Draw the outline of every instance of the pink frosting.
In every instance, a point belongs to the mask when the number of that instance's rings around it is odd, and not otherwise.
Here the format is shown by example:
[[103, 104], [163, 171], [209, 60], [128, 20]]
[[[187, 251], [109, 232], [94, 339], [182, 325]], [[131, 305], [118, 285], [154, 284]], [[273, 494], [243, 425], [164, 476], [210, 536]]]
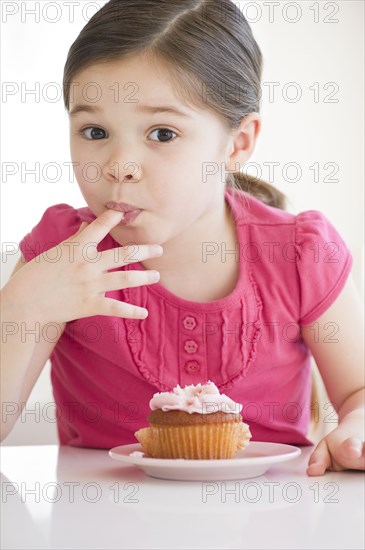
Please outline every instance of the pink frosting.
[[234, 401], [224, 394], [220, 394], [218, 389], [214, 383], [210, 381], [206, 384], [189, 385], [182, 388], [178, 385], [170, 392], [163, 392], [155, 393], [149, 404], [152, 410], [161, 409], [164, 411], [175, 410], [179, 410], [191, 413], [209, 414], [220, 411], [227, 413], [239, 413], [242, 409], [242, 405]]

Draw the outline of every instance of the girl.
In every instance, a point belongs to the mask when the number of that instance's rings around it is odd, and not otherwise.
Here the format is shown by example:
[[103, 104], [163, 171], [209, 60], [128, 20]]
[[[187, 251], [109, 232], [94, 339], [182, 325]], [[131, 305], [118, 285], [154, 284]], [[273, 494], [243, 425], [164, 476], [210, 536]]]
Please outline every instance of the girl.
[[[210, 380], [234, 400], [243, 404], [243, 418], [249, 423], [253, 439], [310, 446], [311, 353], [314, 357], [339, 417], [338, 426], [318, 443], [309, 460], [308, 475], [321, 475], [327, 470], [364, 469], [364, 374], [362, 368], [361, 306], [351, 274], [352, 256], [341, 236], [321, 211], [310, 210], [294, 215], [285, 211], [285, 196], [271, 185], [243, 174], [240, 170], [252, 155], [261, 125], [259, 116], [262, 55], [247, 22], [231, 0], [111, 0], [93, 16], [71, 47], [64, 70], [64, 102], [70, 117], [70, 143], [76, 178], [88, 207], [76, 209], [64, 203], [48, 207], [38, 224], [20, 241], [22, 259], [3, 291], [3, 320], [12, 326], [39, 327], [40, 339], [22, 338], [22, 330], [14, 330], [4, 346], [2, 403], [24, 404], [45, 363], [50, 358], [60, 444], [104, 448], [135, 442], [134, 432], [147, 424], [150, 397], [157, 392]], [[3, 418], [2, 438], [9, 433], [17, 418]], [[337, 327], [337, 336], [329, 339], [328, 326]]]

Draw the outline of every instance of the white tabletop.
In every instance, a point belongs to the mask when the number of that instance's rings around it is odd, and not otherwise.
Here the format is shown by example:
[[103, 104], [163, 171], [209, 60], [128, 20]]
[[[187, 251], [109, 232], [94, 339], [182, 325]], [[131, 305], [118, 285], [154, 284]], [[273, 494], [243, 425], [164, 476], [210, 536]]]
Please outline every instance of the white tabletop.
[[290, 462], [272, 466], [263, 476], [239, 481], [216, 482], [214, 489], [201, 482], [163, 480], [149, 477], [136, 467], [117, 462], [110, 458], [107, 451], [54, 445], [1, 447], [2, 496], [2, 549], [117, 549], [312, 549], [359, 549], [364, 547], [364, 473], [355, 471], [329, 472], [319, 477], [308, 477], [305, 472], [308, 459], [313, 447], [302, 447], [302, 455]]

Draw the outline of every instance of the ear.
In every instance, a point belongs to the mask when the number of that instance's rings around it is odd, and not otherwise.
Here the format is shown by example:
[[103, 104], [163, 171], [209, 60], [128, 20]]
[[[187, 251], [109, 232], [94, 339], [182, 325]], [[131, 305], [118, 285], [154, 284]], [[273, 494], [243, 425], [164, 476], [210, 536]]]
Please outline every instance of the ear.
[[259, 113], [254, 112], [248, 114], [243, 117], [238, 128], [234, 132], [231, 136], [227, 149], [226, 162], [226, 171], [239, 171], [246, 163], [254, 151], [257, 139], [261, 129], [261, 117]]

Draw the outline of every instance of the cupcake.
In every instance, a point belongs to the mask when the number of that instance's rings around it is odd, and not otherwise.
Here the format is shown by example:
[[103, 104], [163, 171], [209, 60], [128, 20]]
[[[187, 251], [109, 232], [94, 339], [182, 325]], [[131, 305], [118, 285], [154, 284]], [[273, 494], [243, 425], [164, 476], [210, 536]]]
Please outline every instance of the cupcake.
[[242, 405], [235, 402], [227, 396], [220, 393], [214, 383], [210, 382], [206, 384], [201, 384], [186, 386], [182, 388], [178, 385], [170, 392], [155, 393], [149, 404], [152, 412], [147, 418], [150, 425], [135, 432], [135, 436], [148, 456], [155, 458], [212, 459], [222, 459], [233, 458], [240, 449], [244, 449], [248, 444], [251, 437], [249, 426], [244, 423], [241, 415]]

